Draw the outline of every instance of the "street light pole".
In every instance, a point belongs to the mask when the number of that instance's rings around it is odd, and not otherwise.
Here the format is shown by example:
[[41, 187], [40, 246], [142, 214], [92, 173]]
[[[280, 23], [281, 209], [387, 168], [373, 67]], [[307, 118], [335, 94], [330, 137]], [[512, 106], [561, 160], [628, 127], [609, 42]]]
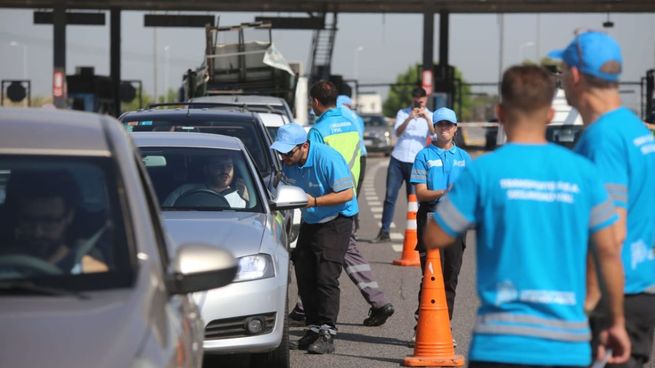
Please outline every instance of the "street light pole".
[[520, 52], [519, 63], [522, 63], [524, 60], [524, 48], [533, 46], [536, 44], [532, 41], [528, 41], [521, 44], [520, 48]]
[[354, 54], [353, 71], [353, 75], [355, 80], [359, 79], [358, 78], [359, 60], [359, 53], [364, 50], [364, 47], [360, 45], [360, 46], [357, 47]]
[[22, 78], [27, 81], [27, 46], [23, 44], [16, 41], [11, 41], [9, 46], [14, 47], [21, 46], [22, 50], [22, 54], [23, 74]]
[[165, 56], [164, 75], [165, 80], [164, 81], [165, 90], [164, 91], [164, 102], [170, 102], [168, 101], [169, 93], [169, 58], [170, 54], [169, 52], [170, 48], [169, 44], [164, 47]]

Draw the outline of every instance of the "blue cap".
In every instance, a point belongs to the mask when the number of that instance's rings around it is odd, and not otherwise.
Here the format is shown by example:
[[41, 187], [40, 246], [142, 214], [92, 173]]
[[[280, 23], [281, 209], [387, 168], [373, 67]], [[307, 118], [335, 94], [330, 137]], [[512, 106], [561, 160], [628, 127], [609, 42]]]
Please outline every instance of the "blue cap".
[[307, 133], [303, 127], [296, 123], [292, 123], [290, 124], [286, 124], [280, 127], [278, 130], [275, 142], [271, 146], [271, 148], [281, 153], [287, 153], [292, 150], [296, 146], [305, 143], [307, 140]]
[[[548, 53], [548, 56], [555, 59], [561, 59], [570, 67], [575, 67], [585, 74], [593, 76], [611, 82], [618, 82], [622, 65], [621, 49], [617, 42], [608, 35], [602, 32], [594, 31], [589, 31], [577, 35], [571, 43], [564, 50], [554, 50]], [[618, 63], [618, 70], [613, 70], [614, 68], [608, 68], [608, 62], [614, 62]]]
[[456, 113], [452, 110], [444, 107], [438, 109], [434, 112], [432, 116], [432, 120], [433, 124], [436, 124], [441, 121], [446, 121], [450, 122], [454, 124], [457, 124], [457, 120]]
[[336, 106], [341, 106], [345, 104], [346, 105], [352, 106], [353, 104], [353, 103], [350, 97], [346, 95], [339, 95], [337, 98], [336, 102]]

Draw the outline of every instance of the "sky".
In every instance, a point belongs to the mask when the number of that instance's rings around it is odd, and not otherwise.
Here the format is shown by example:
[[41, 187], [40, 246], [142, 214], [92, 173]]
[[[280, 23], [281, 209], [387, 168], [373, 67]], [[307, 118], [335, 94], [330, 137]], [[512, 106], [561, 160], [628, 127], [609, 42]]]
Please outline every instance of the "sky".
[[[609, 16], [605, 13], [583, 14], [450, 14], [450, 64], [460, 68], [466, 81], [476, 83], [497, 82], [500, 70], [524, 60], [538, 60], [551, 50], [564, 47], [571, 41], [575, 28], [603, 29], [602, 24]], [[365, 14], [343, 13], [338, 16], [338, 28], [332, 66], [333, 73], [349, 78], [359, 77], [360, 83], [390, 83], [411, 65], [422, 60], [422, 33], [423, 17], [419, 14]], [[156, 80], [159, 95], [167, 88], [178, 89], [185, 69], [199, 67], [204, 53], [204, 30], [199, 28], [160, 28], [156, 30], [143, 27], [143, 12], [122, 12], [122, 79], [141, 79], [148, 94], [153, 94]], [[28, 78], [32, 80], [33, 96], [50, 94], [53, 58], [52, 49], [52, 25], [32, 25], [32, 10], [0, 9], [0, 79]], [[615, 26], [607, 30], [622, 46], [624, 61], [623, 81], [639, 81], [647, 70], [655, 68], [655, 14], [613, 13], [609, 15]], [[96, 74], [109, 75], [109, 26], [67, 26], [67, 74], [74, 74], [76, 66], [94, 66]], [[273, 30], [273, 41], [288, 61], [299, 61], [307, 65], [311, 44], [311, 31]], [[211, 13], [220, 17], [221, 26], [253, 21], [255, 16], [305, 16], [291, 13]], [[639, 87], [622, 87], [626, 101], [638, 105]], [[434, 59], [438, 60], [439, 18], [435, 16]], [[503, 26], [503, 54], [500, 54], [501, 17]], [[474, 89], [479, 92], [496, 92], [490, 87]], [[386, 88], [378, 88], [377, 92], [387, 95]]]

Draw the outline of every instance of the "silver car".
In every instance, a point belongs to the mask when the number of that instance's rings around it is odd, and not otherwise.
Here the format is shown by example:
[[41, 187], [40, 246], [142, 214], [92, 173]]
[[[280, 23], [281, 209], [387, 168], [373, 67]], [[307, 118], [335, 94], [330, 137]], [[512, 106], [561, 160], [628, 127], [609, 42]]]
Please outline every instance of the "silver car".
[[140, 150], [161, 204], [167, 229], [177, 242], [202, 242], [227, 247], [238, 260], [239, 269], [233, 283], [225, 288], [195, 294], [205, 322], [204, 349], [206, 353], [252, 353], [251, 360], [254, 366], [271, 367], [289, 367], [287, 311], [287, 293], [289, 278], [289, 265], [288, 240], [281, 211], [307, 206], [306, 192], [296, 187], [281, 184], [275, 199], [270, 197], [242, 142], [238, 138], [206, 133], [152, 132], [132, 134]]
[[[190, 244], [174, 246], [162, 229], [158, 207], [136, 149], [120, 124], [110, 117], [84, 113], [29, 109], [0, 109], [0, 326], [0, 366], [12, 367], [200, 367], [202, 363], [202, 323], [198, 310], [190, 293], [222, 286], [233, 280], [238, 265], [229, 254], [214, 247]], [[169, 256], [168, 247], [176, 252]]]
[[365, 126], [364, 137], [364, 141], [367, 151], [372, 153], [375, 152], [382, 152], [385, 156], [389, 156], [392, 152], [394, 143], [393, 140], [394, 135], [392, 127], [384, 116], [380, 114], [361, 114], [361, 116], [364, 121]]

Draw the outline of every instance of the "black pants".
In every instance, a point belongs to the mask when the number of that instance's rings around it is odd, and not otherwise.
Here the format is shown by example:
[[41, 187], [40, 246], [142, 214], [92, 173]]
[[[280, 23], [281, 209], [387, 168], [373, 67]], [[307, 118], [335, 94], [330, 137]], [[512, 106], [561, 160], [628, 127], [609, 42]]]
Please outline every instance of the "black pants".
[[505, 367], [512, 368], [566, 368], [568, 367], [573, 368], [578, 366], [571, 366], [537, 365], [512, 364], [508, 363], [497, 363], [487, 362], [471, 361], [468, 365], [469, 368], [501, 368]]
[[[447, 303], [448, 307], [449, 317], [452, 321], [456, 293], [456, 289], [458, 282], [458, 278], [462, 264], [463, 254], [465, 247], [465, 234], [455, 239], [455, 243], [445, 248], [440, 249], [440, 254], [441, 264]], [[421, 203], [417, 213], [417, 234], [418, 240], [416, 248], [419, 253], [421, 265], [421, 270], [424, 271], [427, 257], [426, 249], [423, 242], [422, 237], [423, 232], [426, 226], [428, 213], [434, 211], [434, 206]], [[422, 280], [421, 282], [418, 299], [420, 304], [421, 297]], [[418, 316], [418, 307], [416, 313]]]
[[[651, 294], [635, 294], [633, 295], [626, 295], [624, 301], [624, 310], [626, 329], [630, 338], [632, 346], [630, 359], [625, 364], [608, 364], [607, 367], [641, 367], [649, 361], [652, 352], [653, 342], [653, 336], [655, 329], [655, 295]], [[607, 317], [602, 299], [598, 306], [592, 313], [589, 319], [592, 332], [592, 348], [593, 354], [592, 358], [595, 358], [598, 341], [598, 335], [607, 325]]]
[[300, 296], [303, 302], [306, 316], [306, 324], [318, 326], [327, 325], [335, 328], [339, 310], [340, 296], [339, 279], [344, 261], [344, 256], [349, 243], [349, 238], [352, 232], [353, 218], [340, 216], [335, 219], [323, 224], [301, 224], [297, 246], [292, 255], [295, 266], [296, 277]]

